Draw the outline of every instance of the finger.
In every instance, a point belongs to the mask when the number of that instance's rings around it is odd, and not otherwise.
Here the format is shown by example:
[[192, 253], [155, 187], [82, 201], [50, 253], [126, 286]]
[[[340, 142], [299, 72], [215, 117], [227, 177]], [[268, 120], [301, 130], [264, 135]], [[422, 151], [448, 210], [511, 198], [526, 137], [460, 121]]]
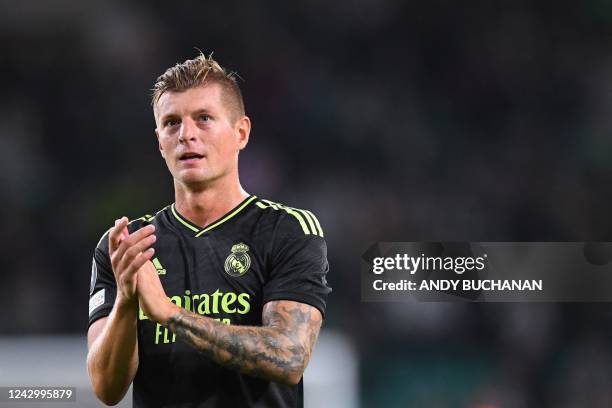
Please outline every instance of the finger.
[[115, 220], [115, 224], [110, 230], [108, 239], [109, 243], [109, 255], [112, 255], [117, 249], [120, 243], [121, 232], [127, 225], [128, 221], [126, 217], [122, 217], [119, 219]]
[[123, 257], [125, 253], [131, 246], [140, 241], [144, 238], [152, 234], [155, 229], [154, 225], [150, 224], [134, 232], [123, 239], [117, 248], [114, 254], [115, 258], [111, 258], [112, 263], [114, 261], [119, 263]]
[[139, 253], [131, 262], [126, 269], [126, 274], [131, 275], [136, 274], [142, 266], [152, 258], [155, 252], [154, 248], [149, 248], [143, 252]]
[[[150, 235], [155, 231], [155, 227], [153, 224], [149, 224], [135, 231], [130, 234], [127, 230], [122, 231], [122, 238], [123, 238], [121, 242], [124, 243], [128, 247], [139, 241], [146, 236]], [[121, 250], [120, 246], [117, 250]]]
[[115, 259], [116, 265], [115, 269], [118, 274], [123, 274], [125, 270], [140, 253], [144, 252], [156, 242], [156, 236], [152, 234], [152, 235], [147, 236], [142, 239], [126, 249], [121, 259]]
[[129, 237], [129, 232], [127, 226], [120, 231], [119, 235], [117, 249], [121, 243], [125, 239], [128, 237]]
[[121, 241], [129, 236], [129, 232], [126, 223], [126, 225], [121, 232]]
[[148, 249], [152, 245], [156, 242], [156, 236], [152, 234], [145, 237], [128, 248], [125, 252], [123, 256], [118, 262], [118, 270], [122, 270], [128, 266], [138, 255]]

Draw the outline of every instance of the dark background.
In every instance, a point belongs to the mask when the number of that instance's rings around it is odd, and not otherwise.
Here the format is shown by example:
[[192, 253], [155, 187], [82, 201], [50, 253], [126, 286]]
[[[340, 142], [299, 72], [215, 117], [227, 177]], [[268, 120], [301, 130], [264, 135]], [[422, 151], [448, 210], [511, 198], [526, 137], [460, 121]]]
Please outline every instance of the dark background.
[[328, 279], [334, 290], [329, 300], [326, 328], [341, 331], [355, 343], [360, 357], [360, 399], [363, 406], [504, 406], [612, 407], [612, 306], [608, 304], [486, 304], [438, 303], [368, 304], [359, 302], [359, 258], [376, 241], [611, 241], [612, 163], [612, 4], [603, 0], [576, 2], [489, 1], [477, 2], [359, 0], [352, 2], [212, 2], [86, 1], [66, 0], [0, 2], [0, 176], [2, 189], [0, 309], [3, 313], [0, 335], [85, 333], [91, 257], [98, 239], [121, 214], [135, 219], [173, 202], [172, 180], [157, 150], [149, 94], [155, 78], [171, 65], [197, 55], [196, 46], [245, 79], [241, 84], [253, 126], [250, 144], [241, 156], [241, 178], [247, 192], [315, 212], [324, 226], [332, 269]]

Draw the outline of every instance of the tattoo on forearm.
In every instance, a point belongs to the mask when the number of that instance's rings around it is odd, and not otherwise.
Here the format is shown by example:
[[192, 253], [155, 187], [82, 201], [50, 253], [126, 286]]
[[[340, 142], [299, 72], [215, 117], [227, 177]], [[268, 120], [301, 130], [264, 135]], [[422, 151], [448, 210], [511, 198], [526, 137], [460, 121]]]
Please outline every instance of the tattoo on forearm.
[[321, 314], [312, 306], [290, 301], [273, 301], [265, 304], [263, 312], [263, 326], [259, 327], [226, 325], [207, 317], [182, 309], [170, 318], [168, 326], [176, 335], [216, 362], [228, 368], [233, 369], [252, 375], [281, 382], [292, 382], [287, 379], [299, 379], [309, 360], [321, 326]]

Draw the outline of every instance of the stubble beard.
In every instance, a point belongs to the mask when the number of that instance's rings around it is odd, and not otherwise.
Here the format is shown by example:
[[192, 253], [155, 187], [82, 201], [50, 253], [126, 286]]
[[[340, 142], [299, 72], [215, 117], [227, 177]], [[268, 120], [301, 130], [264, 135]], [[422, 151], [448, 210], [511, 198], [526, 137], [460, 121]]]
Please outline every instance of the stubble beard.
[[175, 186], [178, 183], [187, 190], [193, 192], [199, 192], [213, 188], [231, 174], [231, 168], [227, 168], [211, 174], [207, 169], [199, 169], [199, 175], [190, 175], [186, 177], [178, 177], [173, 174]]

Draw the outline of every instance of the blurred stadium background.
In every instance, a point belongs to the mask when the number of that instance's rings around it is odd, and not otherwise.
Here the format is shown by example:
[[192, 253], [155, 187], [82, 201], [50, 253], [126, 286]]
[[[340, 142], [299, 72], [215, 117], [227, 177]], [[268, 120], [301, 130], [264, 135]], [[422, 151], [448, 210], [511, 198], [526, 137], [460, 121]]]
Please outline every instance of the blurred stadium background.
[[[612, 201], [612, 6], [610, 2], [492, 1], [474, 2], [363, 0], [348, 2], [182, 2], [50, 0], [12, 2], [1, 0], [0, 25], [2, 96], [0, 100], [1, 266], [0, 385], [13, 385], [22, 369], [48, 374], [54, 382], [82, 362], [92, 250], [101, 235], [120, 214], [136, 218], [173, 202], [171, 179], [157, 151], [148, 93], [154, 80], [168, 66], [194, 56], [196, 46], [239, 73], [249, 115], [254, 122], [251, 143], [240, 159], [243, 186], [256, 195], [315, 211], [326, 230], [333, 289], [324, 330], [328, 339], [317, 348], [319, 363], [333, 379], [357, 369], [355, 378], [335, 395], [349, 407], [612, 407], [612, 304], [476, 304], [442, 303], [366, 304], [359, 302], [359, 258], [375, 241], [573, 241], [612, 240], [609, 206]], [[27, 356], [46, 356], [66, 341], [66, 366], [50, 368], [43, 358], [37, 367]], [[343, 366], [336, 354], [323, 354], [341, 344], [351, 363]]]

